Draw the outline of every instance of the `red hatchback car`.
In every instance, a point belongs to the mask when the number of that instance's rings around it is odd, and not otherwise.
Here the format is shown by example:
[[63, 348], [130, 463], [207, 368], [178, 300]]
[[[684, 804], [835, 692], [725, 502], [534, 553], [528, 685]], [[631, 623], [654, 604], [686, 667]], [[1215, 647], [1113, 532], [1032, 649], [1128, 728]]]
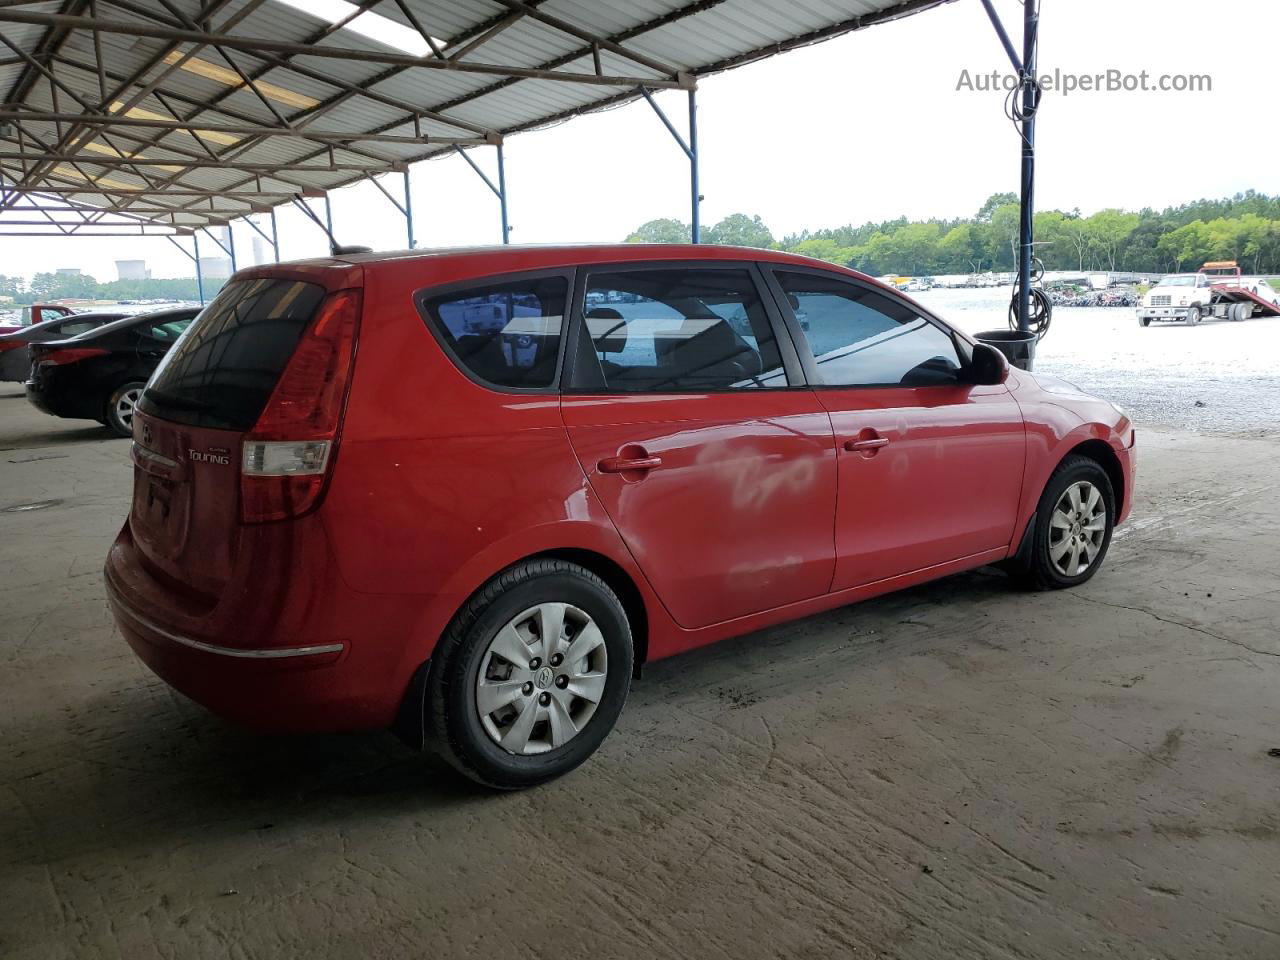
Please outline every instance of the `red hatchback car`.
[[1055, 379], [1010, 369], [998, 351], [975, 343], [908, 299], [855, 272], [783, 253], [712, 246], [617, 245], [364, 254], [239, 271], [170, 352], [147, 386], [134, 418], [132, 513], [106, 559], [107, 594], [121, 631], [137, 654], [167, 682], [216, 712], [259, 729], [296, 730], [395, 728], [435, 747], [464, 774], [497, 788], [525, 787], [565, 772], [589, 757], [616, 722], [638, 666], [694, 647], [992, 562], [1036, 587], [1073, 587], [1095, 574], [1133, 498], [1134, 428], [1121, 410]]

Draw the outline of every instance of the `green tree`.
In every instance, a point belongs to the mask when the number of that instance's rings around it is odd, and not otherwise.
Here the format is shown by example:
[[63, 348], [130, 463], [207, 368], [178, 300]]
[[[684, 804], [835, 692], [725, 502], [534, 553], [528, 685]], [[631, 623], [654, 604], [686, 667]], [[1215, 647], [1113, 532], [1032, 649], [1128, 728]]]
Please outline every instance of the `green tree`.
[[910, 223], [895, 231], [892, 237], [892, 258], [898, 271], [907, 275], [919, 275], [934, 272], [941, 235], [939, 224], [932, 221], [924, 222]]
[[990, 223], [995, 212], [1001, 207], [1010, 205], [1019, 206], [1019, 196], [1012, 192], [1003, 192], [989, 196], [973, 219], [980, 223]]
[[1212, 247], [1212, 238], [1206, 224], [1200, 220], [1195, 220], [1172, 231], [1162, 238], [1157, 248], [1171, 261], [1175, 271], [1180, 271], [1185, 268], [1196, 268], [1210, 258]]
[[773, 235], [758, 215], [751, 216], [741, 213], [733, 213], [705, 231], [704, 242], [720, 244], [762, 248], [770, 248], [774, 243]]
[[992, 261], [992, 270], [1012, 271], [1015, 267], [1019, 237], [1021, 213], [1020, 206], [1016, 202], [999, 206], [992, 212], [989, 223], [983, 228], [985, 235], [984, 246], [987, 258]]
[[1120, 249], [1139, 224], [1139, 218], [1136, 214], [1123, 212], [1117, 209], [1104, 209], [1085, 220], [1085, 230], [1107, 269], [1113, 271], [1117, 269], [1117, 259]]
[[[1092, 244], [1092, 240], [1083, 220], [1076, 216], [1064, 216], [1064, 220], [1060, 226], [1061, 235], [1070, 258], [1067, 262], [1067, 266], [1074, 266], [1075, 270], [1083, 271], [1085, 267], [1085, 260]], [[1057, 261], [1056, 265], [1062, 261]]]
[[[1229, 198], [1197, 201], [1159, 211], [1148, 208], [1135, 212], [1107, 208], [1083, 219], [1079, 210], [1040, 210], [1035, 217], [1036, 252], [1049, 270], [1124, 269], [1146, 272], [1194, 268], [1209, 259], [1235, 259], [1250, 273], [1280, 275], [1280, 197], [1248, 191]], [[973, 218], [909, 221], [904, 217], [885, 221], [801, 231], [776, 240], [760, 217], [736, 213], [705, 231], [705, 240], [787, 250], [851, 266], [874, 275], [978, 272], [983, 269], [1010, 271], [1015, 267], [1020, 213], [1015, 194], [1007, 193], [992, 195]], [[672, 219], [647, 222], [627, 239], [677, 243], [686, 239], [686, 226]]]
[[691, 228], [687, 225], [678, 220], [667, 218], [660, 218], [645, 222], [626, 238], [625, 243], [688, 243], [691, 238]]
[[811, 237], [795, 244], [789, 248], [791, 252], [843, 265], [847, 265], [852, 261], [855, 254], [854, 248], [840, 246], [835, 239], [828, 237]]
[[972, 234], [973, 228], [969, 225], [959, 225], [950, 229], [938, 243], [938, 268], [933, 272], [950, 272], [961, 273], [976, 270], [973, 264], [977, 258]]
[[1249, 263], [1251, 272], [1258, 273], [1264, 261], [1271, 264], [1280, 264], [1280, 221], [1269, 220], [1252, 213], [1248, 213], [1241, 217], [1242, 255]]
[[7, 296], [19, 300], [24, 299], [26, 291], [26, 284], [24, 278], [17, 276], [10, 276], [0, 275], [0, 296]]

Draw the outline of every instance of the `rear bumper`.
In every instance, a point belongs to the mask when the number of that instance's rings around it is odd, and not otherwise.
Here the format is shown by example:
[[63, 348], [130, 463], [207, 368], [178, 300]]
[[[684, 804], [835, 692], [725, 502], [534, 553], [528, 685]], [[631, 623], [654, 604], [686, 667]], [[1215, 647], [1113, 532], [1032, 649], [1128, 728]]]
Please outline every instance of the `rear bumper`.
[[[334, 624], [334, 630], [307, 629], [293, 636], [306, 636], [306, 642], [289, 643], [286, 638], [293, 631], [267, 629], [264, 634], [281, 636], [281, 645], [245, 644], [248, 619], [262, 615], [263, 604], [248, 605], [235, 620], [242, 628], [218, 636], [193, 629], [193, 621], [166, 607], [163, 590], [142, 567], [126, 525], [106, 561], [104, 576], [109, 606], [122, 636], [139, 658], [167, 684], [221, 717], [256, 730], [276, 732], [328, 732], [385, 729], [393, 725], [413, 671], [399, 663], [397, 645], [381, 628], [380, 617], [366, 615], [369, 630], [354, 640], [341, 635], [340, 618], [334, 609], [315, 609], [316, 621]], [[226, 621], [224, 617], [209, 616], [205, 622]], [[341, 604], [351, 598], [334, 597]]]
[[70, 390], [61, 389], [49, 377], [25, 381], [25, 393], [29, 402], [44, 413], [63, 418], [76, 419], [96, 419], [102, 414], [105, 400], [99, 402], [97, 398]]
[[60, 416], [60, 413], [49, 404], [47, 394], [37, 382], [27, 380], [24, 385], [27, 400], [40, 411], [55, 416]]

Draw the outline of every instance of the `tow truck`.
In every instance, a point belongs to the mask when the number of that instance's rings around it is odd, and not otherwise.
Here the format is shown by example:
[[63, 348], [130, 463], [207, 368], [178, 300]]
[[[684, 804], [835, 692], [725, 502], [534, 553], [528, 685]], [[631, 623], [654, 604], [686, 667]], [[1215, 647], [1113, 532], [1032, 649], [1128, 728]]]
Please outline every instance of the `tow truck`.
[[1280, 316], [1280, 296], [1264, 278], [1244, 277], [1236, 261], [1212, 261], [1206, 263], [1195, 273], [1172, 274], [1164, 278], [1144, 295], [1136, 311], [1140, 326], [1147, 327], [1154, 321], [1181, 321], [1190, 326], [1198, 324], [1203, 317], [1211, 317], [1239, 322], [1255, 316]]

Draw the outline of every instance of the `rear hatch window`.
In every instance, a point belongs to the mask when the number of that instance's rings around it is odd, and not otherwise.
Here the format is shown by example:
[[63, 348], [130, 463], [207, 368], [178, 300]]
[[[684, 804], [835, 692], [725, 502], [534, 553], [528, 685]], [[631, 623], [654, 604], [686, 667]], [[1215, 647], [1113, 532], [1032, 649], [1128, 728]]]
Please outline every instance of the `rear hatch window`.
[[229, 282], [168, 353], [150, 381], [138, 406], [143, 412], [173, 422], [194, 426], [247, 432], [254, 426], [302, 335], [327, 291], [319, 285], [286, 278], [264, 277]]

